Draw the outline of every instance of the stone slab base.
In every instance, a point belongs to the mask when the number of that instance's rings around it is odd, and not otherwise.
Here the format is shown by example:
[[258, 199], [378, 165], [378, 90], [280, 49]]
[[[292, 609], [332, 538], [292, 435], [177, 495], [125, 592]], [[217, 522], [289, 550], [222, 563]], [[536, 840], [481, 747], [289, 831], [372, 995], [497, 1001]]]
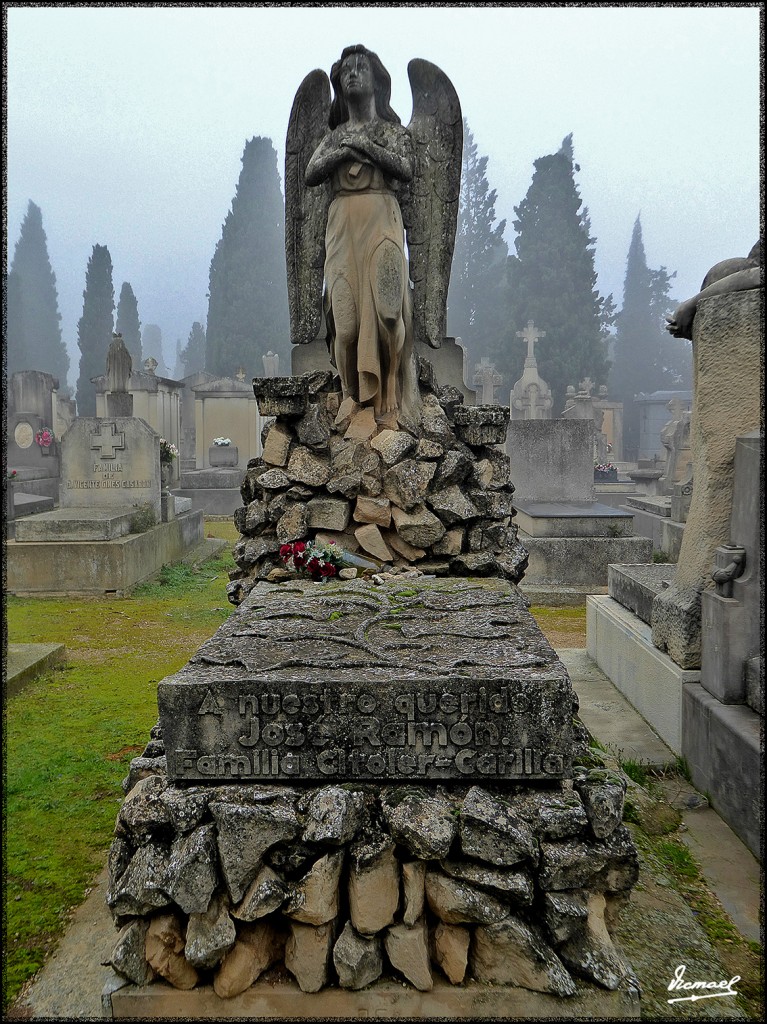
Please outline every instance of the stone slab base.
[[761, 717], [747, 705], [723, 705], [700, 685], [685, 686], [683, 693], [683, 733], [682, 752], [689, 766], [693, 783], [697, 789], [710, 795], [712, 806], [742, 840], [756, 857], [761, 860], [760, 839], [760, 826], [763, 804], [761, 777], [760, 735]]
[[143, 533], [126, 536], [110, 541], [22, 542], [15, 540], [6, 542], [6, 591], [11, 594], [37, 596], [71, 594], [79, 594], [120, 596], [138, 583], [148, 578], [166, 564], [181, 560], [184, 554], [203, 541], [204, 519], [202, 511], [184, 513], [171, 522], [158, 525]]
[[669, 517], [671, 513], [671, 498], [666, 496], [648, 496], [628, 497], [626, 503], [628, 508], [644, 511], [663, 517]]
[[606, 593], [607, 587], [568, 587], [556, 585], [540, 585], [532, 584], [528, 586], [525, 579], [518, 588], [529, 602], [531, 606], [558, 607], [585, 607], [587, 596], [596, 593]]
[[101, 509], [85, 507], [61, 508], [54, 511], [46, 511], [16, 524], [16, 540], [20, 542], [57, 542], [112, 541], [129, 534], [136, 510]]
[[243, 504], [238, 483], [237, 487], [207, 488], [200, 487], [188, 488], [182, 487], [174, 488], [173, 493], [177, 498], [190, 500], [192, 510], [202, 512], [207, 515], [225, 516], [229, 517]]
[[611, 992], [584, 984], [572, 998], [562, 998], [509, 986], [486, 986], [475, 983], [455, 987], [436, 977], [432, 991], [420, 992], [393, 980], [380, 981], [360, 991], [327, 988], [317, 993], [303, 993], [294, 981], [260, 981], [240, 995], [229, 999], [220, 999], [209, 985], [188, 991], [177, 990], [164, 983], [155, 983], [143, 988], [130, 985], [105, 995], [104, 1002], [111, 1005], [111, 1019], [194, 1019], [355, 1020], [364, 1018], [433, 1020], [437, 1019], [510, 1020], [537, 1019], [597, 1019], [628, 1020], [640, 1018], [640, 998], [636, 988], [630, 987]]
[[636, 615], [647, 625], [651, 624], [652, 603], [655, 597], [673, 578], [676, 571], [675, 565], [668, 563], [650, 563], [635, 565], [612, 565], [608, 567], [608, 594], [622, 606]]
[[517, 512], [516, 522], [520, 530], [533, 537], [609, 537], [632, 533], [632, 514], [598, 502], [588, 503], [578, 503], [530, 502], [521, 500], [516, 504]]
[[587, 598], [587, 651], [590, 657], [675, 754], [682, 755], [683, 714], [682, 710], [683, 692], [686, 686], [700, 682], [700, 672], [682, 669], [653, 645], [650, 626], [608, 596], [597, 595]]
[[18, 519], [25, 516], [34, 515], [52, 510], [54, 507], [54, 497], [34, 492], [23, 492], [17, 491], [13, 493], [14, 507], [14, 517]]
[[5, 689], [5, 697], [11, 697], [18, 693], [32, 680], [65, 660], [66, 650], [64, 644], [19, 644], [9, 643], [7, 650]]
[[634, 533], [651, 540], [653, 550], [662, 551], [672, 564], [677, 562], [684, 528], [684, 524], [676, 521], [667, 516], [658, 515], [626, 504], [620, 506], [622, 510], [634, 515]]
[[608, 586], [608, 564], [649, 562], [652, 556], [652, 546], [650, 541], [642, 537], [531, 537], [520, 530], [518, 539], [529, 554], [529, 561], [523, 582], [526, 587], [531, 590], [542, 585], [549, 587], [575, 588], [595, 594]]

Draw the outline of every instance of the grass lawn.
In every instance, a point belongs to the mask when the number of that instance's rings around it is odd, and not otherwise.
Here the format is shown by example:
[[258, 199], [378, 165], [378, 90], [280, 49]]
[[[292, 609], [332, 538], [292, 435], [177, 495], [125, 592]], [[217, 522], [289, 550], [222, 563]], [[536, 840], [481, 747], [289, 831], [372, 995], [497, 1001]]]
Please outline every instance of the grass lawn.
[[[8, 641], [18, 643], [65, 643], [67, 654], [66, 666], [43, 676], [7, 701], [4, 720], [5, 818], [4, 841], [6, 919], [5, 923], [4, 1010], [15, 999], [24, 983], [37, 972], [63, 933], [69, 914], [81, 901], [100, 870], [123, 795], [121, 785], [131, 759], [141, 752], [157, 719], [157, 682], [181, 667], [232, 611], [225, 594], [228, 570], [235, 567], [229, 551], [195, 570], [183, 565], [168, 566], [154, 579], [123, 599], [6, 598]], [[585, 646], [585, 609], [532, 609], [553, 646]], [[234, 542], [238, 537], [231, 521], [207, 521], [205, 533]]]
[[[47, 674], [7, 701], [4, 722], [5, 827], [4, 831], [5, 907], [4, 1010], [18, 994], [22, 984], [38, 970], [62, 934], [69, 912], [78, 905], [100, 870], [123, 795], [121, 785], [131, 759], [141, 752], [157, 719], [156, 683], [182, 666], [233, 610], [226, 598], [227, 573], [234, 565], [229, 550], [195, 570], [183, 565], [166, 567], [153, 582], [138, 587], [130, 597], [119, 599], [6, 599], [7, 640], [18, 643], [65, 643], [67, 666]], [[206, 523], [206, 535], [235, 539], [231, 523]]]

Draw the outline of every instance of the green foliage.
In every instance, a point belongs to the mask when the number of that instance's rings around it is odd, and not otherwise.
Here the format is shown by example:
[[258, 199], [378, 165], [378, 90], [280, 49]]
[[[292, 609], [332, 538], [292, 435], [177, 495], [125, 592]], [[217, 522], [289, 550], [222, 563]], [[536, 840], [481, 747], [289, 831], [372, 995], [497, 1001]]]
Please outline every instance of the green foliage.
[[201, 322], [194, 321], [185, 348], [181, 351], [180, 358], [184, 365], [184, 375], [188, 376], [206, 369], [206, 334]]
[[662, 564], [666, 564], [671, 563], [671, 559], [667, 553], [661, 550], [654, 550], [652, 554], [652, 559], [653, 563]]
[[8, 597], [6, 603], [8, 638], [11, 643], [65, 643], [67, 666], [41, 677], [7, 700], [5, 715], [5, 847], [6, 891], [4, 1009], [18, 994], [21, 987], [41, 966], [62, 934], [70, 909], [79, 904], [103, 865], [123, 795], [121, 785], [132, 758], [141, 754], [157, 716], [157, 682], [180, 669], [233, 610], [226, 599], [227, 570], [234, 567], [230, 552], [197, 568], [168, 566], [153, 585], [146, 585], [124, 599], [25, 599]]
[[503, 238], [506, 220], [495, 225], [496, 190], [490, 190], [486, 176], [488, 157], [478, 157], [474, 138], [464, 117], [462, 167], [459, 208], [448, 299], [448, 331], [451, 336], [460, 337], [468, 353], [471, 367], [482, 356], [488, 353], [505, 317], [508, 248]]
[[551, 387], [554, 401], [553, 416], [559, 416], [564, 408], [567, 387], [589, 377], [596, 385], [606, 384], [608, 371], [607, 334], [615, 315], [611, 296], [601, 297], [596, 289], [597, 277], [594, 265], [594, 238], [590, 237], [590, 222], [574, 179], [574, 171], [581, 169], [572, 161], [572, 136], [568, 136], [557, 153], [539, 158], [525, 199], [515, 208], [516, 254], [509, 259], [510, 301], [507, 316], [507, 327], [496, 343], [495, 360], [510, 387], [521, 376], [527, 347], [515, 335], [531, 320], [547, 335], [536, 344], [536, 357], [540, 375]]
[[157, 324], [147, 324], [144, 329], [142, 338], [143, 354], [144, 359], [153, 358], [157, 361], [157, 366], [155, 372], [157, 376], [170, 377], [170, 371], [165, 362], [163, 353], [162, 330]]
[[30, 200], [20, 231], [8, 277], [7, 302], [7, 375], [24, 370], [37, 370], [52, 374], [59, 382], [62, 388], [66, 386], [70, 360], [65, 344], [62, 340], [55, 275], [51, 268], [40, 208]]
[[678, 755], [675, 760], [675, 768], [677, 773], [688, 782], [692, 783], [692, 777], [688, 762], [683, 756]]
[[123, 282], [117, 307], [115, 332], [123, 336], [123, 341], [131, 356], [133, 369], [140, 370], [142, 365], [142, 349], [140, 323], [138, 312], [137, 301], [131, 286], [128, 282]]
[[635, 760], [631, 759], [619, 760], [622, 771], [633, 781], [644, 788], [648, 787], [650, 780], [647, 767]]
[[664, 266], [657, 270], [648, 269], [642, 235], [639, 215], [635, 222], [627, 258], [622, 309], [616, 318], [616, 334], [614, 342], [614, 360], [610, 375], [610, 394], [614, 400], [623, 402], [623, 424], [624, 454], [639, 455], [639, 426], [640, 408], [634, 400], [636, 395], [661, 390], [688, 389], [691, 385], [691, 344], [686, 340], [673, 338], [665, 329], [664, 315], [674, 306], [669, 294], [673, 274], [669, 275]]
[[246, 143], [242, 159], [242, 168], [231, 209], [226, 218], [210, 267], [205, 367], [208, 371], [217, 375], [233, 377], [242, 366], [248, 378], [264, 375], [262, 357], [270, 351], [278, 351], [282, 359], [287, 359], [288, 353], [283, 340], [290, 337], [284, 247], [284, 205], [276, 163], [277, 155], [269, 138], [254, 137]]
[[86, 286], [83, 295], [83, 312], [78, 324], [78, 346], [81, 352], [76, 395], [78, 416], [94, 416], [96, 412], [95, 389], [92, 379], [106, 373], [106, 359], [113, 332], [114, 297], [111, 256], [106, 246], [94, 245], [86, 270]]

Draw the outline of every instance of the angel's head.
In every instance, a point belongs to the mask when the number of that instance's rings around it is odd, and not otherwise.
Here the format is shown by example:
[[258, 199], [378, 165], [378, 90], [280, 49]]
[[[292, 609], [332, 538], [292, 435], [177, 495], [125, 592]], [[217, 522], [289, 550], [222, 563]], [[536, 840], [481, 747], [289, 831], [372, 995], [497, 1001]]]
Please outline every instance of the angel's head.
[[372, 86], [376, 112], [380, 119], [400, 124], [400, 119], [390, 106], [391, 84], [390, 76], [379, 57], [361, 44], [345, 47], [342, 53], [340, 59], [333, 64], [330, 74], [330, 79], [333, 86], [334, 94], [329, 116], [329, 127], [334, 128], [348, 120], [349, 114], [342, 71], [348, 71], [353, 64], [364, 76], [368, 69], [372, 78]]

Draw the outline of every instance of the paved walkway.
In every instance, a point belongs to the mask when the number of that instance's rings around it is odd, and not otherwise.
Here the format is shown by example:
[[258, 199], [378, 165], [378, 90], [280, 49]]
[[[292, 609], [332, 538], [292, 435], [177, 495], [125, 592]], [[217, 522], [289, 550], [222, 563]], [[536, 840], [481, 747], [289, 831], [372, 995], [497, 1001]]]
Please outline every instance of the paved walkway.
[[[101, 964], [107, 961], [118, 936], [105, 903], [107, 877], [105, 868], [83, 904], [78, 908], [58, 948], [6, 1019], [100, 1019], [102, 1015], [102, 990], [113, 972]], [[681, 833], [701, 867], [708, 886], [719, 898], [738, 930], [746, 937], [759, 942], [760, 873], [758, 861], [692, 787], [676, 776], [663, 782], [668, 801], [678, 807], [698, 807], [682, 811], [686, 829]], [[625, 915], [632, 919], [625, 926], [646, 949], [632, 950], [632, 962], [643, 990], [649, 998], [654, 992], [659, 1004], [665, 1002], [666, 986], [673, 976], [658, 969], [658, 947], [662, 942], [664, 964], [690, 963], [690, 947], [698, 948], [704, 963], [713, 966], [716, 957], [690, 909], [664, 878], [651, 877], [635, 889]], [[558, 652], [570, 673], [581, 704], [581, 718], [602, 744], [622, 757], [659, 767], [675, 764], [674, 755], [581, 650], [563, 650]], [[743, 1019], [743, 1014], [734, 1005], [718, 1000], [715, 1019]], [[660, 934], [649, 923], [657, 918]], [[676, 928], [673, 936], [669, 930], [671, 921]]]

